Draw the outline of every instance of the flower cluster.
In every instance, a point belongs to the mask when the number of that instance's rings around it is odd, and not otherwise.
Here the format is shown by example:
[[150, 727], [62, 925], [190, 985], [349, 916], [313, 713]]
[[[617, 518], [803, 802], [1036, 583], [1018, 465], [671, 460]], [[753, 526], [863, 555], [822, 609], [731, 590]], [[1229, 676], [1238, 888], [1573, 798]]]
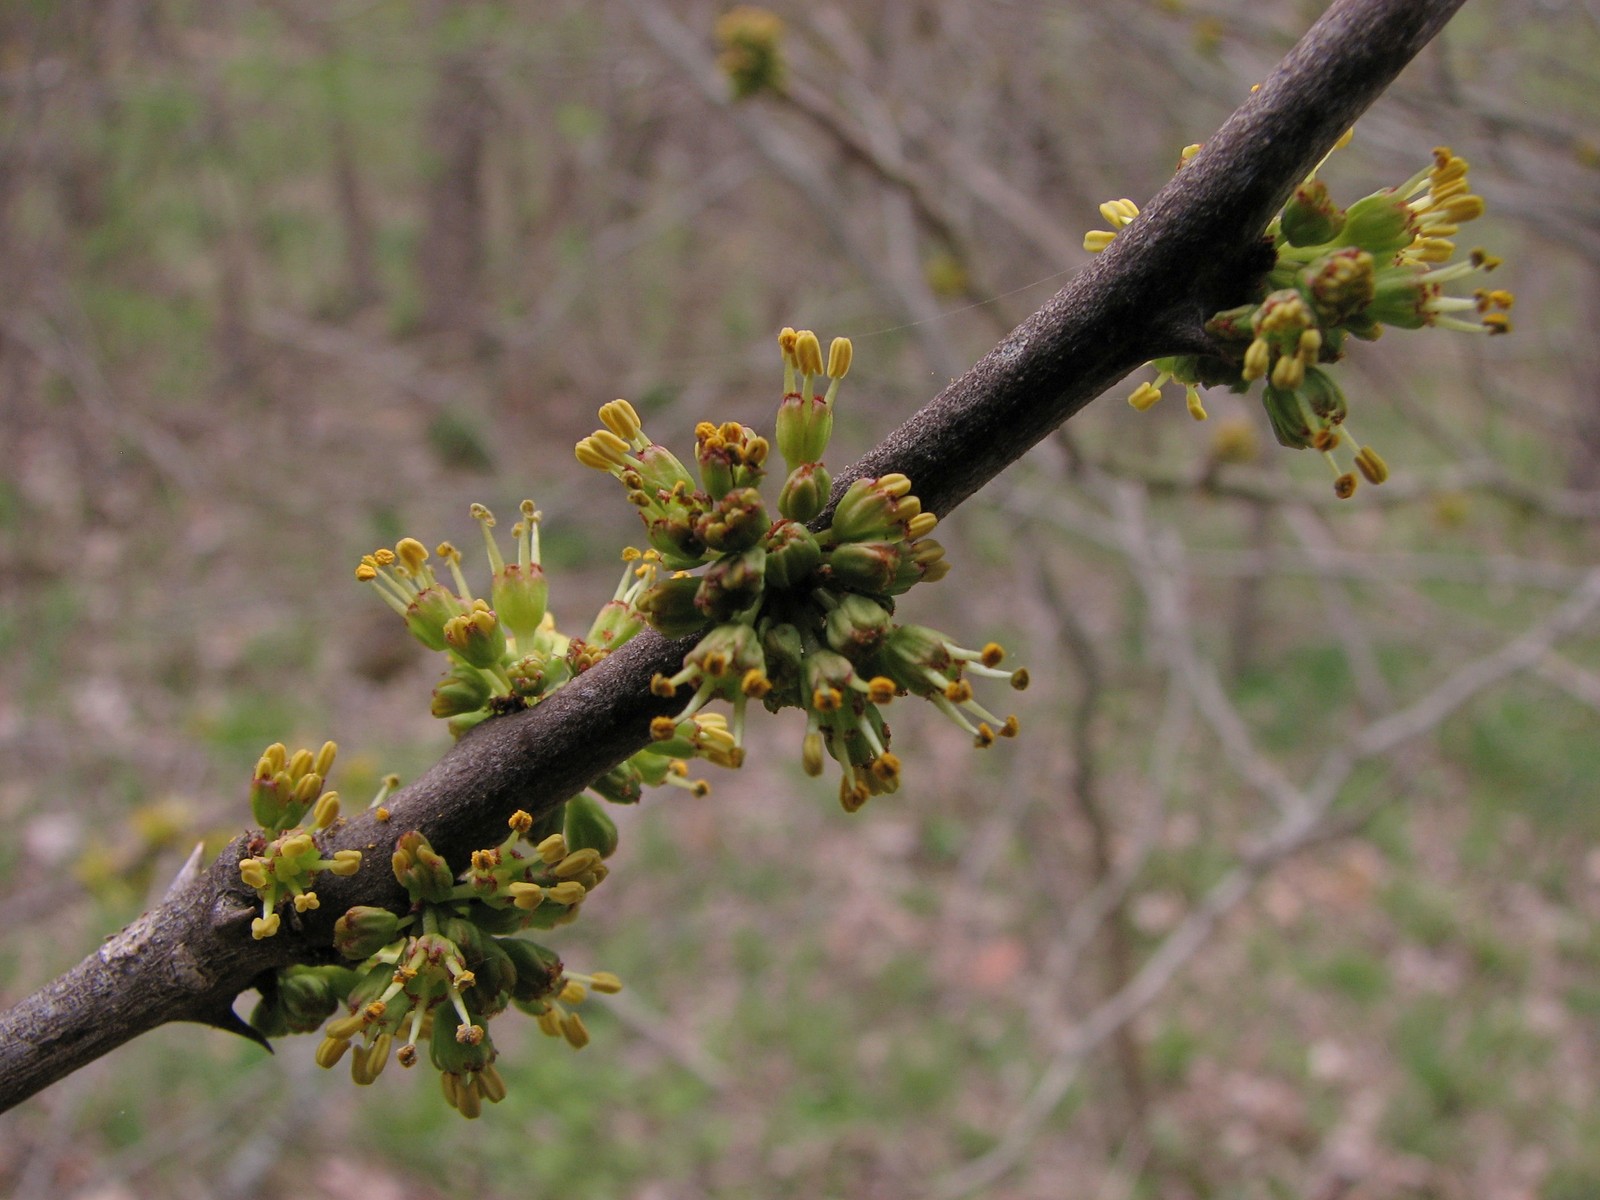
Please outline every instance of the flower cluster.
[[[1222, 385], [1242, 393], [1262, 379], [1264, 406], [1277, 441], [1286, 447], [1321, 451], [1334, 470], [1336, 495], [1346, 499], [1356, 491], [1357, 472], [1375, 486], [1387, 480], [1388, 468], [1376, 451], [1355, 439], [1348, 424], [1349, 402], [1326, 368], [1343, 358], [1350, 338], [1374, 340], [1389, 326], [1405, 329], [1436, 327], [1483, 334], [1508, 333], [1512, 293], [1480, 286], [1468, 294], [1451, 294], [1446, 288], [1498, 267], [1500, 261], [1479, 248], [1457, 261], [1455, 239], [1461, 226], [1483, 214], [1484, 201], [1469, 190], [1467, 161], [1439, 146], [1430, 165], [1398, 187], [1380, 190], [1341, 210], [1315, 173], [1303, 182], [1268, 230], [1277, 257], [1251, 301], [1214, 315], [1206, 325], [1218, 352], [1154, 359], [1155, 381], [1141, 383], [1128, 398], [1141, 411], [1155, 405], [1168, 381], [1183, 386], [1191, 416], [1206, 419], [1199, 388]], [[1098, 253], [1139, 213], [1137, 206], [1125, 198], [1100, 206], [1111, 229], [1090, 232], [1084, 248]]]
[[334, 947], [349, 965], [297, 966], [278, 972], [252, 1016], [252, 1024], [266, 1036], [313, 1031], [327, 1023], [315, 1060], [329, 1069], [349, 1054], [353, 1080], [362, 1086], [374, 1082], [392, 1057], [405, 1068], [415, 1065], [424, 1044], [448, 1102], [465, 1117], [477, 1117], [484, 1101], [497, 1102], [507, 1093], [486, 1023], [512, 1006], [535, 1017], [543, 1031], [581, 1049], [590, 1036], [576, 1008], [590, 992], [614, 993], [622, 987], [615, 974], [568, 972], [555, 952], [515, 934], [530, 928], [546, 929], [574, 921], [588, 894], [607, 877], [607, 859], [617, 845], [616, 827], [593, 798], [579, 795], [541, 823], [520, 810], [509, 819], [509, 834], [499, 845], [474, 852], [466, 872], [454, 873], [419, 831], [400, 836], [391, 857], [392, 871], [412, 902], [405, 916], [371, 905], [350, 908], [335, 924]]
[[[303, 748], [290, 755], [284, 745], [276, 742], [263, 752], [252, 778], [250, 797], [252, 813], [262, 830], [252, 836], [239, 866], [241, 879], [255, 891], [262, 904], [262, 916], [252, 921], [252, 936], [258, 940], [275, 935], [282, 924], [277, 908], [286, 901], [292, 901], [296, 914], [315, 909], [320, 905], [312, 884], [316, 875], [324, 869], [338, 876], [353, 875], [360, 867], [360, 850], [338, 850], [328, 859], [315, 843], [315, 835], [331, 827], [339, 818], [340, 804], [338, 792], [322, 790], [337, 753], [336, 744], [329, 740], [315, 754]], [[309, 828], [299, 824], [309, 814]]]
[[730, 82], [734, 97], [741, 100], [765, 91], [782, 89], [786, 67], [782, 49], [783, 21], [776, 14], [757, 6], [739, 5], [718, 17], [714, 32], [720, 48], [718, 66]]
[[578, 461], [616, 477], [643, 521], [649, 544], [666, 578], [654, 578], [636, 598], [637, 611], [669, 638], [704, 632], [674, 675], [657, 675], [651, 687], [664, 699], [688, 690], [687, 704], [674, 716], [657, 718], [650, 730], [660, 746], [676, 747], [712, 700], [727, 700], [734, 711], [720, 761], [739, 764], [746, 711], [752, 699], [772, 710], [794, 706], [806, 714], [802, 761], [809, 774], [821, 773], [824, 749], [841, 765], [840, 803], [853, 812], [870, 796], [897, 790], [900, 770], [882, 710], [897, 695], [926, 697], [984, 747], [1018, 729], [1015, 717], [998, 718], [976, 700], [968, 676], [996, 676], [1026, 687], [1026, 671], [1001, 671], [999, 645], [968, 651], [935, 630], [894, 622], [894, 598], [919, 582], [940, 580], [948, 570], [941, 545], [929, 537], [938, 518], [923, 510], [904, 475], [857, 479], [843, 492], [826, 526], [817, 528], [833, 489], [823, 458], [831, 433], [837, 391], [852, 362], [848, 339], [834, 339], [825, 362], [815, 333], [785, 328], [779, 338], [785, 378], [774, 439], [787, 473], [772, 513], [760, 489], [772, 446], [743, 424], [702, 422], [696, 429], [695, 472], [645, 433], [636, 410], [622, 399], [600, 408], [602, 427], [576, 445]]

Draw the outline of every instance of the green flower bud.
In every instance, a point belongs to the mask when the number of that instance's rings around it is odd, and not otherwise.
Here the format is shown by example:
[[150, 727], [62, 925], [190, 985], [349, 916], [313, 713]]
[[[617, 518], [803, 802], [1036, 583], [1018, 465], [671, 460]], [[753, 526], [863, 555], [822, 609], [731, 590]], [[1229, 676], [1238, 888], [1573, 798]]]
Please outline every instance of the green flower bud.
[[354, 906], [336, 921], [334, 929], [334, 946], [344, 957], [358, 961], [369, 957], [394, 941], [399, 936], [400, 918], [388, 910], [372, 906]]
[[904, 475], [892, 474], [875, 479], [858, 479], [851, 484], [835, 509], [828, 535], [833, 542], [851, 542], [886, 539], [897, 540], [905, 536], [907, 523], [921, 512], [920, 502], [910, 492], [911, 483]]
[[608, 858], [615, 852], [618, 842], [618, 831], [614, 822], [599, 803], [587, 795], [581, 794], [568, 801], [565, 828], [566, 842], [571, 850], [593, 849], [603, 858]]
[[920, 582], [936, 582], [944, 577], [950, 569], [948, 561], [944, 558], [944, 549], [940, 543], [929, 537], [900, 545], [900, 563], [894, 580], [883, 591], [890, 596], [902, 594]]
[[1331, 376], [1316, 367], [1307, 367], [1299, 392], [1317, 418], [1329, 424], [1339, 424], [1345, 420], [1348, 410], [1347, 402], [1339, 386]]
[[1269, 385], [1264, 388], [1263, 403], [1276, 438], [1280, 444], [1288, 448], [1301, 449], [1311, 446], [1313, 432], [1295, 393]]
[[719, 553], [742, 551], [756, 544], [767, 530], [770, 524], [761, 494], [756, 488], [746, 487], [728, 490], [710, 510], [701, 516], [696, 526], [696, 534], [708, 547]]
[[341, 999], [355, 986], [358, 976], [348, 968], [333, 966], [293, 966], [276, 972], [251, 1017], [251, 1025], [268, 1037], [314, 1032], [338, 1009]]
[[1392, 189], [1386, 189], [1356, 201], [1347, 211], [1345, 224], [1337, 238], [1337, 244], [1362, 248], [1381, 261], [1387, 261], [1412, 242], [1415, 232], [1411, 211], [1405, 199]]
[[[643, 783], [637, 768], [626, 760], [596, 779], [592, 785], [593, 789], [610, 802], [620, 804], [635, 804], [642, 799]], [[568, 801], [564, 829], [570, 830], [572, 823], [572, 803], [584, 797], [580, 795]]]
[[804, 644], [800, 632], [794, 625], [786, 623], [776, 623], [766, 627], [762, 638], [764, 654], [770, 669], [798, 672], [802, 668], [805, 656]]
[[728, 555], [719, 559], [701, 576], [694, 602], [699, 611], [711, 619], [724, 621], [753, 606], [760, 597], [764, 586], [765, 550], [756, 546], [736, 555]]
[[536, 943], [518, 938], [506, 938], [499, 941], [499, 946], [511, 960], [516, 970], [516, 977], [511, 996], [519, 1006], [539, 1003], [559, 989], [563, 967], [560, 959], [555, 953]]
[[1301, 290], [1308, 300], [1321, 326], [1325, 328], [1341, 326], [1353, 315], [1362, 311], [1373, 301], [1375, 293], [1375, 277], [1372, 254], [1353, 247], [1320, 258], [1300, 273]]
[[700, 578], [683, 575], [662, 580], [644, 592], [637, 602], [638, 610], [651, 625], [666, 638], [682, 637], [702, 629], [708, 621], [705, 613], [697, 607], [695, 602], [701, 583]]
[[735, 690], [749, 670], [765, 671], [765, 664], [760, 639], [752, 627], [740, 621], [716, 625], [686, 655], [684, 661], [686, 667], [692, 666], [714, 681], [720, 681]]
[[521, 648], [530, 644], [536, 635], [547, 608], [549, 585], [541, 565], [537, 563], [524, 564], [510, 563], [494, 575], [491, 585], [491, 602], [495, 612]]
[[1345, 213], [1333, 202], [1326, 186], [1321, 180], [1314, 178], [1300, 185], [1283, 210], [1280, 227], [1289, 244], [1297, 247], [1316, 246], [1328, 242], [1343, 229], [1346, 218]]
[[478, 668], [458, 665], [434, 688], [431, 706], [432, 715], [438, 718], [447, 718], [478, 711], [487, 705], [490, 695], [488, 683]]
[[514, 962], [505, 950], [501, 938], [481, 937], [479, 958], [468, 961], [477, 978], [473, 991], [478, 1009], [485, 1019], [503, 1010], [516, 986], [517, 972]]
[[500, 665], [506, 651], [506, 639], [505, 632], [495, 613], [485, 607], [477, 607], [470, 613], [451, 618], [444, 626], [445, 640], [451, 650], [473, 666], [481, 668], [492, 668]]
[[820, 576], [830, 584], [842, 588], [883, 594], [898, 578], [902, 557], [899, 544], [886, 541], [852, 541], [835, 546], [825, 553]]
[[1363, 315], [1381, 325], [1391, 325], [1406, 329], [1418, 329], [1432, 323], [1427, 305], [1443, 290], [1437, 284], [1425, 281], [1423, 272], [1407, 267], [1397, 267], [1378, 272], [1373, 301]]
[[781, 490], [778, 502], [779, 512], [784, 517], [803, 524], [812, 520], [822, 512], [830, 496], [832, 484], [831, 475], [821, 461], [805, 461], [794, 467]]
[[448, 719], [447, 728], [453, 738], [458, 739], [477, 725], [490, 718], [494, 714], [487, 709], [478, 711], [459, 714]]
[[877, 649], [888, 635], [893, 625], [891, 613], [877, 602], [866, 596], [857, 594], [846, 594], [828, 615], [825, 622], [825, 634], [830, 647], [854, 661], [860, 661], [860, 657]]
[[413, 901], [424, 901], [442, 903], [450, 899], [454, 883], [453, 875], [443, 858], [436, 853], [421, 832], [413, 830], [401, 835], [391, 858], [391, 865], [397, 881], [406, 888]]
[[462, 604], [447, 588], [436, 584], [423, 589], [408, 605], [404, 618], [408, 629], [418, 641], [430, 650], [439, 651], [446, 649], [445, 625], [463, 612]]
[[435, 1068], [443, 1072], [459, 1075], [478, 1072], [492, 1064], [496, 1055], [492, 1040], [480, 1024], [465, 1026], [453, 1005], [441, 1004], [434, 1008], [432, 1032], [430, 1040], [430, 1058]]
[[252, 814], [258, 825], [270, 834], [293, 825], [294, 819], [285, 820], [285, 812], [292, 786], [287, 773], [273, 770], [272, 765], [266, 757], [259, 762], [251, 784], [250, 803]]
[[661, 554], [664, 565], [674, 570], [687, 569], [700, 565], [707, 558], [707, 548], [695, 531], [699, 518], [706, 510], [705, 497], [678, 498], [661, 512], [653, 516], [646, 514], [647, 537], [653, 547]]
[[780, 521], [770, 529], [763, 543], [767, 554], [765, 570], [766, 580], [770, 586], [782, 589], [797, 587], [806, 581], [821, 563], [822, 552], [815, 535], [796, 519]]

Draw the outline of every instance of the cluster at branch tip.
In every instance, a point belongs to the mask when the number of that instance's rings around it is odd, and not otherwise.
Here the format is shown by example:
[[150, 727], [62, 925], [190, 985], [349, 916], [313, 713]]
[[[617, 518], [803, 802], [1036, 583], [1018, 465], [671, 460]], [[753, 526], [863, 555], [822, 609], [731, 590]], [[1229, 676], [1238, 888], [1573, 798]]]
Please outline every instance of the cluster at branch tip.
[[276, 935], [281, 926], [280, 905], [290, 901], [297, 915], [320, 907], [312, 883], [322, 870], [337, 876], [353, 875], [361, 866], [360, 850], [337, 850], [329, 857], [316, 845], [316, 836], [339, 821], [340, 803], [338, 792], [322, 790], [337, 753], [337, 745], [329, 740], [314, 754], [307, 748], [290, 753], [282, 743], [274, 743], [263, 752], [252, 778], [250, 793], [251, 812], [261, 829], [250, 837], [239, 868], [242, 881], [255, 891], [262, 905], [262, 916], [252, 920], [252, 936], [258, 940]]
[[489, 1020], [512, 1007], [535, 1017], [542, 1031], [581, 1050], [590, 1036], [577, 1008], [590, 992], [615, 993], [622, 982], [610, 972], [569, 972], [554, 951], [516, 934], [570, 923], [609, 872], [604, 860], [616, 849], [618, 831], [595, 800], [580, 794], [539, 822], [520, 809], [510, 817], [505, 840], [473, 854], [466, 871], [455, 872], [417, 830], [400, 836], [391, 855], [392, 872], [411, 902], [404, 915], [374, 906], [353, 906], [334, 925], [334, 946], [344, 963], [286, 968], [276, 973], [252, 1015], [252, 1024], [266, 1036], [324, 1030], [315, 1061], [329, 1069], [349, 1055], [354, 1083], [373, 1084], [392, 1057], [405, 1069], [414, 1066], [424, 1045], [450, 1105], [470, 1119], [506, 1095], [506, 1084], [495, 1066], [497, 1051], [487, 1028]]
[[[1183, 386], [1189, 413], [1197, 420], [1207, 419], [1199, 389], [1223, 385], [1241, 394], [1263, 380], [1263, 404], [1276, 439], [1285, 447], [1320, 451], [1333, 469], [1337, 497], [1353, 496], [1359, 475], [1376, 486], [1388, 479], [1388, 466], [1373, 448], [1355, 439], [1348, 422], [1349, 402], [1327, 368], [1343, 359], [1351, 338], [1374, 341], [1389, 326], [1408, 330], [1431, 327], [1481, 334], [1509, 333], [1512, 293], [1483, 285], [1461, 295], [1448, 288], [1496, 269], [1500, 260], [1478, 248], [1457, 260], [1455, 239], [1462, 225], [1482, 215], [1485, 201], [1469, 191], [1467, 161], [1439, 146], [1430, 165], [1399, 186], [1381, 190], [1340, 209], [1315, 171], [1300, 185], [1268, 230], [1276, 260], [1248, 302], [1214, 315], [1205, 327], [1218, 349], [1215, 354], [1173, 356], [1152, 361], [1156, 379], [1138, 384], [1128, 402], [1142, 412], [1159, 401], [1168, 382]], [[1140, 212], [1131, 200], [1106, 202], [1099, 210], [1112, 229], [1089, 232], [1083, 245], [1092, 252], [1102, 251]], [[1186, 148], [1184, 162], [1199, 148]]]
[[601, 428], [577, 444], [579, 462], [615, 476], [639, 514], [662, 578], [654, 578], [635, 601], [645, 620], [669, 638], [704, 632], [675, 674], [655, 676], [651, 688], [665, 699], [688, 693], [677, 714], [656, 718], [651, 731], [660, 746], [677, 748], [711, 700], [728, 701], [733, 711], [719, 760], [736, 767], [742, 759], [745, 717], [752, 699], [772, 710], [796, 707], [806, 715], [801, 761], [808, 774], [821, 774], [825, 750], [841, 766], [840, 800], [847, 812], [899, 786], [901, 763], [892, 750], [883, 708], [898, 696], [917, 695], [930, 701], [983, 747], [1017, 732], [1015, 716], [998, 717], [976, 700], [969, 677], [1002, 677], [1019, 689], [1027, 685], [1027, 671], [1000, 669], [1004, 651], [995, 643], [970, 651], [932, 628], [895, 623], [895, 596], [949, 571], [942, 547], [930, 537], [938, 518], [924, 511], [903, 474], [856, 480], [843, 492], [825, 527], [813, 531], [831, 499], [832, 478], [822, 460], [831, 435], [835, 401], [854, 354], [849, 339], [835, 338], [825, 359], [815, 333], [785, 328], [779, 336], [784, 380], [774, 439], [787, 473], [772, 513], [760, 489], [773, 446], [745, 425], [703, 422], [696, 428], [695, 475], [677, 456], [645, 434], [638, 413], [623, 399], [601, 407]]
[[729, 81], [734, 99], [744, 99], [768, 91], [781, 91], [785, 79], [786, 65], [782, 48], [784, 24], [781, 18], [767, 9], [749, 5], [739, 5], [717, 18], [714, 33], [720, 49], [716, 64]]

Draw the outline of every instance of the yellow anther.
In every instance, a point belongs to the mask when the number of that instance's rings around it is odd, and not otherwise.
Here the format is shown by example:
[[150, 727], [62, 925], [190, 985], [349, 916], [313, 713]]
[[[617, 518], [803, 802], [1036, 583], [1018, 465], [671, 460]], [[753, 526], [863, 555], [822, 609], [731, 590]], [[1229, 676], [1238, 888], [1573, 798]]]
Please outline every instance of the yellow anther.
[[256, 940], [260, 940], [276, 935], [281, 925], [281, 919], [277, 913], [271, 913], [264, 917], [256, 918], [252, 921], [251, 928], [252, 937]]
[[791, 366], [797, 366], [796, 351], [798, 332], [793, 327], [785, 327], [779, 332], [778, 339], [781, 353], [786, 363]]
[[1387, 466], [1383, 459], [1369, 446], [1362, 446], [1355, 456], [1355, 464], [1365, 478], [1374, 485], [1380, 485], [1386, 481], [1389, 475]]
[[831, 379], [838, 380], [845, 377], [852, 363], [853, 347], [849, 338], [837, 337], [830, 344], [827, 368], [827, 374]]
[[567, 880], [546, 889], [546, 897], [556, 903], [568, 906], [580, 903], [586, 894], [586, 890], [580, 882], [573, 880]]
[[551, 868], [551, 874], [558, 879], [566, 880], [574, 878], [590, 870], [600, 862], [602, 857], [596, 848], [584, 848], [569, 854]]
[[419, 572], [428, 558], [430, 553], [420, 541], [407, 537], [398, 542], [395, 548], [396, 555], [407, 568], [414, 573]]
[[589, 1034], [580, 1016], [575, 1013], [567, 1013], [562, 1016], [560, 1024], [562, 1037], [575, 1049], [581, 1049], [587, 1045], [590, 1039]]
[[1138, 411], [1146, 411], [1159, 401], [1162, 396], [1161, 390], [1153, 384], [1147, 381], [1140, 384], [1128, 398], [1128, 403]]
[[804, 375], [811, 376], [823, 374], [823, 363], [820, 342], [815, 333], [809, 330], [802, 330], [796, 335], [795, 352], [798, 370]]
[[340, 812], [340, 801], [337, 791], [329, 791], [321, 794], [314, 807], [311, 824], [315, 830], [325, 830], [338, 819]]
[[811, 732], [806, 735], [802, 747], [802, 765], [807, 775], [814, 777], [821, 775], [823, 767], [823, 740], [819, 732]]
[[642, 422], [637, 412], [627, 400], [619, 398], [601, 406], [599, 410], [599, 418], [606, 428], [626, 442], [631, 442], [642, 435]]

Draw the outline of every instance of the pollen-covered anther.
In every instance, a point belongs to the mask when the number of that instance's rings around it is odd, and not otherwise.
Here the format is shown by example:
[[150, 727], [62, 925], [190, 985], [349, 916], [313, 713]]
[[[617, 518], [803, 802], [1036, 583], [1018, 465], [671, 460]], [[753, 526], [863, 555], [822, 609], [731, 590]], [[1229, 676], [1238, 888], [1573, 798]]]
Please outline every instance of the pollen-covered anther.
[[838, 711], [842, 707], [843, 695], [839, 689], [831, 687], [823, 687], [814, 690], [812, 696], [812, 708], [819, 712], [830, 713]]
[[809, 376], [822, 375], [824, 370], [820, 341], [812, 330], [801, 330], [796, 337], [795, 353], [798, 368], [802, 375]]
[[263, 917], [253, 919], [251, 926], [252, 937], [256, 940], [261, 940], [276, 935], [281, 925], [281, 917], [276, 913], [270, 913]]
[[1364, 477], [1375, 486], [1383, 483], [1390, 477], [1386, 462], [1369, 446], [1362, 446], [1355, 456], [1355, 465]]
[[598, 412], [599, 418], [606, 428], [619, 437], [630, 443], [643, 436], [642, 423], [637, 412], [627, 400], [619, 398], [601, 406]]
[[582, 883], [575, 880], [567, 880], [546, 889], [546, 897], [555, 903], [567, 906], [578, 904], [583, 900], [587, 892]]
[[1013, 738], [1017, 736], [1020, 730], [1020, 723], [1016, 715], [1008, 715], [998, 732], [999, 736], [1005, 738]]
[[741, 691], [743, 695], [755, 699], [762, 699], [772, 691], [772, 683], [763, 671], [758, 668], [750, 668], [745, 674], [741, 682]]
[[898, 687], [892, 679], [882, 675], [874, 677], [867, 682], [867, 697], [870, 702], [876, 705], [886, 705], [895, 698], [898, 693]]
[[667, 741], [676, 736], [676, 723], [671, 717], [663, 715], [653, 718], [650, 724], [650, 733], [653, 741]]
[[987, 722], [979, 722], [974, 742], [976, 748], [985, 749], [993, 745], [996, 738], [995, 732]]
[[591, 870], [601, 862], [601, 856], [598, 850], [591, 848], [584, 848], [573, 852], [551, 867], [551, 874], [558, 879], [563, 880], [572, 879]]
[[1334, 485], [1334, 493], [1337, 498], [1343, 500], [1351, 498], [1355, 493], [1357, 486], [1357, 478], [1355, 474], [1350, 472], [1345, 472], [1336, 479]]
[[1031, 678], [1026, 668], [1019, 668], [1009, 675], [1010, 686], [1017, 691], [1025, 690], [1030, 685]]
[[886, 751], [872, 761], [869, 768], [874, 777], [884, 784], [897, 784], [900, 775], [901, 763], [897, 756], [891, 752]]
[[651, 678], [650, 689], [653, 695], [663, 698], [671, 698], [676, 695], [676, 685], [665, 675], [658, 673]]
[[802, 766], [808, 776], [817, 777], [822, 773], [824, 745], [820, 733], [813, 731], [805, 736], [802, 746]]
[[979, 660], [984, 666], [992, 668], [997, 667], [1003, 660], [1005, 656], [1005, 650], [998, 642], [990, 642], [985, 644], [981, 651]]

